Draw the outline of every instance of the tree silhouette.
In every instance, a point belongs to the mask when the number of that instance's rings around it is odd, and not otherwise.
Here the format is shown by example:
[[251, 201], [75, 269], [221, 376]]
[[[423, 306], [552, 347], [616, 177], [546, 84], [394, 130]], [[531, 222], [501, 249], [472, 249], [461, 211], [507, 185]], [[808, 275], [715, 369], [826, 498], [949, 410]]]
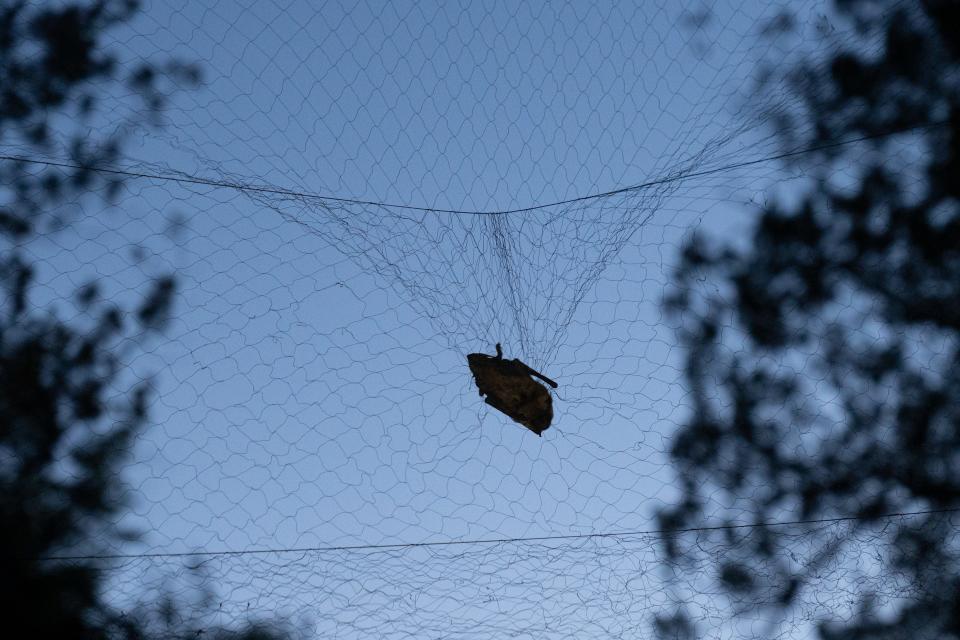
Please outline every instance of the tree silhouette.
[[[883, 601], [872, 588], [859, 591], [855, 613], [818, 616], [821, 637], [899, 637], [921, 633], [942, 638], [960, 636], [960, 551], [955, 510], [960, 509], [960, 230], [960, 4], [953, 0], [834, 0], [836, 14], [852, 26], [856, 37], [840, 43], [826, 61], [811, 55], [783, 75], [798, 108], [778, 116], [785, 141], [809, 132], [804, 144], [825, 149], [793, 160], [808, 178], [800, 198], [783, 198], [763, 208], [746, 249], [695, 238], [685, 247], [674, 288], [665, 301], [687, 351], [685, 366], [693, 413], [674, 437], [670, 451], [682, 495], [676, 506], [659, 512], [665, 547], [675, 568], [691, 567], [698, 549], [729, 549], [706, 559], [722, 592], [734, 603], [766, 606], [781, 620], [822, 572], [864, 552], [850, 548], [871, 541], [870, 567], [897, 597]], [[657, 622], [661, 636], [691, 637], [690, 624], [669, 613]], [[842, 528], [768, 526], [766, 522], [850, 518]], [[683, 529], [744, 522], [756, 527], [682, 533]], [[800, 538], [808, 551], [805, 559], [792, 558], [789, 549]], [[859, 144], [834, 145], [853, 138], [867, 138]], [[905, 518], [889, 514], [925, 511]]]
[[[60, 562], [49, 559], [59, 554], [94, 554], [103, 542], [130, 535], [111, 525], [123, 505], [118, 465], [147, 420], [149, 387], [145, 382], [118, 400], [112, 387], [122, 370], [126, 347], [163, 328], [176, 287], [170, 274], [159, 274], [142, 293], [139, 307], [124, 310], [106, 300], [95, 282], [77, 290], [69, 322], [50, 309], [38, 308], [32, 299], [34, 271], [23, 250], [33, 236], [63, 228], [62, 205], [93, 193], [109, 198], [115, 194], [119, 183], [95, 169], [118, 158], [132, 124], [157, 124], [167, 96], [177, 85], [199, 81], [197, 68], [172, 60], [146, 63], [125, 71], [100, 43], [105, 32], [131, 19], [137, 10], [135, 1], [100, 1], [39, 7], [26, 1], [0, 5], [0, 144], [31, 158], [66, 154], [74, 168], [39, 169], [28, 161], [0, 160], [0, 401], [0, 622], [8, 632], [40, 638], [168, 637], [183, 635], [172, 600], [163, 606], [162, 625], [147, 602], [132, 616], [115, 611], [103, 600], [103, 568], [92, 562]], [[138, 96], [128, 115], [120, 118], [110, 92], [116, 88]], [[248, 638], [274, 638], [284, 632], [254, 625], [241, 633]], [[228, 637], [229, 629], [209, 629], [206, 637]]]

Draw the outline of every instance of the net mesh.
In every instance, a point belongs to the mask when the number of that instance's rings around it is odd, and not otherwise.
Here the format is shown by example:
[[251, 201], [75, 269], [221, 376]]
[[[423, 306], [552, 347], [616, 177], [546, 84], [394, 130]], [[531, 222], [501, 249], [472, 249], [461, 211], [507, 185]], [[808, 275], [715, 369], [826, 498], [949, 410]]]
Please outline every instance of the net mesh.
[[[730, 613], [739, 606], [706, 591], [705, 563], [670, 583], [655, 533], [592, 534], [652, 530], [652, 511], [674, 497], [666, 454], [671, 433], [688, 412], [674, 330], [659, 307], [677, 248], [693, 228], [705, 227], [735, 239], [748, 222], [751, 205], [791, 173], [768, 159], [782, 151], [763, 124], [769, 114], [793, 108], [787, 93], [759, 106], [748, 103], [757, 61], [807, 53], [830, 22], [819, 2], [789, 3], [807, 35], [781, 50], [758, 35], [775, 26], [786, 6], [742, 1], [681, 8], [672, 3], [390, 3], [146, 3], [142, 16], [110, 44], [130, 62], [171, 52], [204, 65], [205, 87], [177, 97], [162, 131], [142, 131], [121, 170], [141, 175], [124, 181], [116, 212], [78, 201], [70, 233], [45, 236], [28, 248], [43, 270], [50, 300], [95, 277], [122, 298], [152, 274], [173, 270], [178, 278], [177, 312], [163, 340], [142, 350], [130, 365], [129, 380], [154, 379], [151, 422], [125, 471], [133, 508], [121, 524], [148, 532], [141, 543], [114, 549], [110, 586], [119, 601], [142, 586], [162, 588], [195, 580], [213, 592], [219, 617], [237, 618], [266, 611], [308, 619], [318, 635], [400, 637], [636, 635], [647, 632], [653, 616], [688, 602], [715, 636], [731, 634]], [[495, 343], [558, 382], [552, 427], [540, 439], [482, 403], [465, 364], [467, 352], [492, 352]], [[777, 634], [803, 636], [826, 605], [817, 595], [862, 593], [871, 576], [849, 570], [878, 552], [879, 533], [861, 530]], [[812, 539], [843, 534], [844, 524], [798, 525], [793, 552], [801, 563]], [[746, 625], [766, 623], [761, 606]]]

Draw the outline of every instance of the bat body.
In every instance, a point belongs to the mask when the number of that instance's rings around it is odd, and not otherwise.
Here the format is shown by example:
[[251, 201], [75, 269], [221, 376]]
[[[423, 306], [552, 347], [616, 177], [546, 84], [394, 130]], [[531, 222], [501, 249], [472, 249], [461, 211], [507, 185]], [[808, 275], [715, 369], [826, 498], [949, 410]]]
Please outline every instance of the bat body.
[[501, 346], [497, 344], [497, 356], [480, 353], [468, 354], [467, 359], [480, 395], [485, 396], [485, 402], [531, 430], [539, 436], [550, 426], [553, 417], [552, 400], [551, 395], [547, 388], [533, 378], [539, 378], [554, 388], [558, 387], [557, 383], [537, 372], [518, 359], [503, 359]]

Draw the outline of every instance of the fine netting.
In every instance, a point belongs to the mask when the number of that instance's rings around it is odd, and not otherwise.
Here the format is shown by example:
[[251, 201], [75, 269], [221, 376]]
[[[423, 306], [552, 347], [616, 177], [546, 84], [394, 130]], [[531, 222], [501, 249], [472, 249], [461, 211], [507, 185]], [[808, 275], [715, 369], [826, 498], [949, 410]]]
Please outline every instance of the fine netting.
[[[793, 612], [777, 613], [776, 600], [783, 586], [773, 567], [757, 566], [758, 593], [747, 598], [728, 598], [706, 587], [706, 577], [719, 562], [738, 558], [734, 545], [720, 545], [711, 533], [690, 535], [682, 542], [689, 550], [702, 549], [691, 561], [667, 574], [660, 536], [650, 532], [548, 539], [472, 541], [434, 545], [401, 545], [383, 548], [310, 548], [203, 557], [137, 557], [115, 561], [118, 570], [140, 577], [140, 588], [161, 593], [169, 584], [214, 581], [219, 585], [214, 611], [205, 610], [194, 622], [199, 627], [238, 620], [251, 612], [277, 612], [303, 622], [315, 637], [420, 637], [481, 638], [508, 635], [516, 637], [635, 637], [650, 634], [656, 618], [667, 622], [681, 609], [694, 621], [703, 637], [795, 637], [813, 632], [817, 620], [849, 621], [857, 617], [863, 593], [871, 593], [875, 606], [894, 608], [932, 596], [904, 572], [876, 573], [876, 560], [896, 552], [886, 530], [915, 518], [903, 515], [863, 529], [848, 521], [779, 525], [783, 555], [799, 566], [815, 566]], [[826, 562], [818, 561], [818, 545], [824, 541], [840, 544], [841, 552]], [[958, 524], [956, 513], [934, 516], [931, 526], [954, 530]], [[744, 529], [736, 533], [737, 541], [748, 545], [759, 530]]]
[[[764, 2], [717, 3], [710, 11], [666, 3], [571, 2], [555, 6], [535, 3], [395, 3], [382, 10], [329, 3], [156, 3], [111, 45], [130, 59], [169, 52], [204, 64], [206, 88], [177, 97], [163, 130], [139, 138], [126, 164], [120, 211], [102, 215], [93, 203], [79, 203], [69, 238], [50, 236], [31, 246], [53, 299], [92, 276], [123, 297], [147, 275], [173, 269], [178, 280], [177, 311], [164, 341], [149, 345], [131, 364], [130, 380], [154, 377], [151, 421], [123, 477], [131, 488], [132, 510], [122, 523], [147, 532], [142, 544], [116, 549], [111, 586], [118, 601], [144, 587], [187, 589], [193, 579], [214, 592], [219, 614], [230, 620], [271, 611], [312, 620], [320, 637], [641, 635], [653, 618], [687, 600], [717, 636], [729, 633], [730, 603], [702, 589], [709, 581], [697, 567], [668, 590], [655, 534], [576, 538], [597, 532], [652, 531], [651, 512], [675, 498], [667, 458], [670, 435], [688, 412], [674, 333], [660, 307], [678, 246], [700, 224], [733, 236], [745, 226], [750, 203], [784, 175], [772, 158], [783, 151], [762, 126], [764, 113], [793, 107], [788, 100], [754, 109], [746, 102], [754, 63], [770, 53], [759, 35], [785, 8]], [[557, 381], [551, 429], [538, 438], [482, 403], [465, 362], [468, 352], [492, 353], [495, 344]], [[778, 634], [804, 636], [819, 613], [817, 593], [859, 593], [870, 580], [848, 569], [877, 553], [872, 532], [857, 531], [844, 554]], [[788, 4], [801, 18], [820, 19], [819, 2]], [[794, 552], [801, 563], [811, 527], [798, 526]], [[419, 548], [411, 543], [479, 540], [501, 541]]]

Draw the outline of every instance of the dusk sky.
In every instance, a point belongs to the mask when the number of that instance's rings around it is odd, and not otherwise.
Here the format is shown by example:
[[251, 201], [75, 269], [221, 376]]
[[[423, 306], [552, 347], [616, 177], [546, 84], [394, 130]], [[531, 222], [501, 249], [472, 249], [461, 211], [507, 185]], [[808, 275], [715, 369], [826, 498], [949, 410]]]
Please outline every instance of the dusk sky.
[[[623, 633], [647, 623], [649, 612], [669, 598], [659, 590], [655, 536], [352, 551], [283, 551], [314, 548], [572, 535], [654, 530], [653, 511], [674, 497], [666, 452], [670, 435], [688, 411], [674, 332], [660, 306], [680, 242], [698, 228], [736, 239], [783, 168], [775, 162], [684, 177], [780, 153], [751, 93], [757, 65], [815, 45], [827, 17], [819, 2], [790, 2], [805, 35], [780, 52], [759, 36], [785, 5], [751, 0], [680, 5], [670, 2], [291, 3], [173, 0], [146, 2], [142, 14], [109, 43], [127, 61], [163, 55], [200, 63], [203, 86], [176, 94], [160, 130], [137, 132], [124, 166], [166, 179], [130, 179], [112, 212], [84, 203], [75, 232], [35, 243], [54, 296], [95, 275], [120, 298], [145, 278], [173, 270], [179, 283], [174, 320], [164, 337], [140, 346], [132, 376], [155, 381], [150, 423], [125, 470], [133, 509], [125, 523], [146, 532], [144, 540], [116, 550], [120, 554], [209, 554], [118, 561], [116, 584], [152, 580], [173, 568], [201, 565], [227, 618], [263, 608], [302, 617], [337, 637], [480, 636], [558, 637]], [[496, 343], [558, 382], [552, 427], [539, 438], [482, 402], [466, 364], [468, 352], [492, 353]], [[618, 195], [552, 205], [645, 182], [655, 184]], [[184, 183], [183, 176], [225, 183], [219, 186]], [[271, 551], [226, 557], [209, 553]]]

